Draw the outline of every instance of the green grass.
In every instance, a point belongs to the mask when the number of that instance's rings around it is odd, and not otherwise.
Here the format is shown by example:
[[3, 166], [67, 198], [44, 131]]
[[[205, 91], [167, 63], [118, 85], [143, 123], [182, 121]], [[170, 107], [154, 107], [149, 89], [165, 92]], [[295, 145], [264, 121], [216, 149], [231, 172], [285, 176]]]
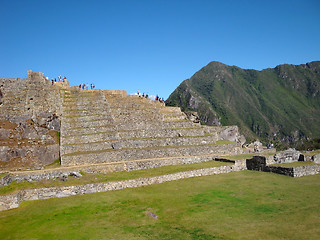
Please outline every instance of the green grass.
[[320, 148], [319, 150], [304, 152], [302, 152], [302, 154], [307, 155], [315, 155], [320, 154]]
[[8, 174], [7, 172], [2, 172], [4, 173], [0, 173], [0, 178], [2, 178]]
[[54, 187], [55, 186], [67, 186], [87, 184], [92, 183], [125, 180], [146, 177], [150, 177], [168, 174], [179, 172], [205, 168], [225, 166], [232, 165], [232, 163], [228, 163], [216, 161], [209, 161], [205, 162], [193, 164], [177, 165], [165, 166], [157, 168], [140, 170], [127, 172], [126, 171], [120, 172], [114, 172], [106, 174], [97, 174], [83, 173], [83, 177], [78, 178], [76, 177], [68, 177], [68, 181], [50, 180], [44, 180], [37, 182], [14, 182], [9, 185], [4, 187], [0, 187], [0, 195], [2, 195], [17, 192], [18, 190], [34, 188]]
[[53, 163], [49, 164], [44, 167], [46, 169], [50, 169], [54, 168], [61, 167], [61, 161], [60, 157], [56, 159]]
[[221, 158], [225, 158], [231, 160], [250, 159], [254, 156], [258, 156], [256, 155], [263, 156], [268, 156], [276, 154], [277, 153], [250, 153], [248, 154], [243, 154], [228, 156], [221, 156]]
[[[320, 175], [309, 176], [300, 178], [292, 178], [275, 174], [251, 171], [244, 171], [235, 173], [193, 178], [138, 188], [57, 199], [23, 202], [19, 208], [10, 211], [0, 212], [0, 239], [187, 239], [300, 239], [318, 239], [320, 235]], [[152, 212], [158, 216], [157, 220], [150, 217], [146, 212]]]
[[316, 165], [316, 163], [312, 161], [296, 161], [298, 162], [287, 163], [273, 164], [270, 166], [274, 166], [289, 167], [297, 167], [301, 166]]
[[217, 146], [218, 145], [230, 144], [234, 144], [236, 143], [231, 141], [225, 140], [220, 140], [216, 141]]

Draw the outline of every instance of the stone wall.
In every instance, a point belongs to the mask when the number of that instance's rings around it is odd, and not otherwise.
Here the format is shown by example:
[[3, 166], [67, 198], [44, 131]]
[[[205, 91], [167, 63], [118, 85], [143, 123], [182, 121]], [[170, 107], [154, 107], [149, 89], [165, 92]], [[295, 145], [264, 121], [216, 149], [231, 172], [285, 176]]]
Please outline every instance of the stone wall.
[[17, 208], [22, 201], [45, 199], [56, 197], [66, 197], [76, 195], [88, 194], [92, 193], [101, 192], [124, 189], [127, 188], [132, 188], [155, 184], [182, 179], [194, 177], [204, 176], [225, 173], [242, 170], [243, 169], [233, 165], [227, 166], [208, 168], [182, 172], [176, 173], [153, 177], [119, 181], [102, 183], [97, 183], [82, 185], [75, 186], [57, 187], [53, 187], [37, 189], [33, 189], [21, 190], [16, 194], [6, 195], [0, 196], [0, 211]]
[[301, 153], [302, 152], [297, 151], [294, 149], [290, 148], [290, 149], [280, 152], [274, 155], [275, 164], [276, 163], [290, 163], [292, 162], [299, 161]]
[[165, 147], [138, 149], [123, 149], [110, 151], [86, 153], [81, 155], [65, 155], [63, 159], [64, 166], [71, 166], [84, 165], [88, 164], [88, 158], [91, 164], [110, 163], [115, 162], [116, 159], [119, 162], [124, 161], [141, 159], [160, 158], [177, 157], [181, 156], [183, 157], [199, 155], [211, 155], [217, 157], [223, 155], [232, 155], [240, 154], [242, 151], [240, 144], [229, 144], [225, 145], [207, 145], [191, 146]]
[[28, 173], [27, 171], [21, 174], [16, 174], [12, 173], [8, 174], [2, 178], [0, 182], [0, 186], [5, 186], [9, 185], [12, 181], [21, 182], [25, 181], [32, 182], [36, 182], [45, 179], [55, 179], [59, 178], [61, 179], [65, 179], [69, 176], [74, 176], [81, 177], [81, 175], [79, 171], [56, 171], [48, 172], [32, 173]]
[[274, 164], [275, 162], [271, 157], [257, 156], [252, 157], [254, 158], [248, 159], [246, 161], [246, 165], [248, 170], [262, 171], [267, 172], [271, 172], [288, 176], [295, 177], [300, 177], [304, 176], [317, 174], [320, 173], [320, 165], [316, 164], [312, 165], [299, 166], [295, 167], [271, 166], [268, 164]]
[[[205, 156], [199, 156], [179, 157], [163, 159], [154, 159], [144, 160], [130, 161], [119, 163], [107, 164], [84, 166], [63, 167], [58, 169], [51, 169], [34, 171], [12, 172], [5, 175], [0, 179], [0, 186], [6, 186], [14, 181], [20, 182], [25, 181], [33, 182], [38, 181], [45, 179], [65, 178], [68, 176], [79, 176], [80, 172], [95, 173], [104, 173], [104, 174], [112, 172], [129, 171], [154, 168], [165, 166], [173, 165], [177, 165], [192, 164], [210, 161], [215, 160], [211, 155], [209, 156], [203, 155]], [[246, 167], [245, 160], [240, 160], [236, 161], [228, 161], [234, 163], [236, 168], [244, 170]]]
[[0, 170], [13, 170], [33, 168], [40, 168], [45, 165], [49, 164], [59, 158], [59, 141], [57, 133], [60, 129], [59, 117], [61, 114], [61, 101], [59, 87], [52, 86], [51, 82], [46, 79], [42, 73], [28, 71], [28, 77], [25, 79], [0, 79], [1, 104], [0, 105]]
[[320, 164], [320, 154], [315, 154], [317, 155], [312, 156], [312, 160], [316, 163]]
[[294, 176], [292, 177], [299, 177], [318, 174], [320, 173], [320, 165], [306, 165], [308, 166], [304, 166], [294, 167]]

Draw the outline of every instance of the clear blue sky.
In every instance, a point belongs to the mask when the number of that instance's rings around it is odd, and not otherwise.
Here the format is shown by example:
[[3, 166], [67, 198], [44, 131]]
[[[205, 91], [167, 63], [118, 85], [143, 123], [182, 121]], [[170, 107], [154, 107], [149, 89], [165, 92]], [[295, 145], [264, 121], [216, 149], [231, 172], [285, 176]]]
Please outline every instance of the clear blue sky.
[[320, 59], [320, 0], [279, 0], [253, 1], [207, 0], [87, 0], [55, 0], [51, 1], [41, 0], [0, 0], [0, 77], [26, 77], [28, 70], [40, 71], [50, 78], [60, 75], [67, 77], [72, 85], [94, 82], [97, 88], [125, 90], [130, 94], [138, 90], [166, 98], [184, 80], [191, 77], [194, 73], [212, 61], [219, 61], [229, 65], [260, 70], [266, 68], [270, 68], [283, 63], [300, 64]]

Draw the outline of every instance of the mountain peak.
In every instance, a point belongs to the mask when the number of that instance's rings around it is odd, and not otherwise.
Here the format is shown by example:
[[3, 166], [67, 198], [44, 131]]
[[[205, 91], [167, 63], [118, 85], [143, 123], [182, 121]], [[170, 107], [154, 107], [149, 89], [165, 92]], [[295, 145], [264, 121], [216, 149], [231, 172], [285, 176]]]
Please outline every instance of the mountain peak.
[[[273, 68], [265, 69], [260, 71], [244, 69], [234, 66], [229, 66], [220, 62], [213, 61], [196, 73], [183, 84], [182, 84], [171, 94], [166, 102], [167, 105], [176, 106], [180, 106], [183, 110], [197, 111], [203, 124], [214, 125], [218, 124], [227, 125], [238, 125], [245, 136], [249, 139], [254, 139], [258, 138], [267, 142], [274, 141], [284, 142], [294, 144], [301, 140], [309, 138], [320, 137], [320, 60], [299, 65], [283, 64]], [[189, 104], [197, 100], [198, 105]]]

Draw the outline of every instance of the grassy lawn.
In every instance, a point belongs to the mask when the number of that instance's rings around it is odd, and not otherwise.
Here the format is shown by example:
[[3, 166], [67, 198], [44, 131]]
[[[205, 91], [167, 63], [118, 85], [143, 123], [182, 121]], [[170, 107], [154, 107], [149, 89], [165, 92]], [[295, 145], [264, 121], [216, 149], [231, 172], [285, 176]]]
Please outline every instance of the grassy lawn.
[[[187, 179], [138, 188], [58, 199], [53, 199], [25, 202], [18, 208], [0, 213], [0, 239], [166, 239], [300, 239], [319, 239], [320, 233], [320, 175], [309, 176], [300, 178], [292, 178], [275, 174], [252, 171], [242, 171], [233, 173]], [[153, 212], [158, 218], [154, 219], [146, 213]]]
[[84, 177], [68, 177], [68, 181], [50, 180], [44, 180], [37, 182], [14, 182], [4, 187], [0, 187], [0, 195], [14, 193], [18, 191], [23, 189], [38, 188], [60, 186], [66, 186], [86, 184], [99, 182], [114, 181], [133, 179], [137, 178], [150, 177], [191, 170], [204, 168], [217, 167], [229, 165], [232, 165], [232, 163], [228, 163], [216, 161], [210, 161], [206, 162], [193, 164], [178, 165], [166, 166], [157, 168], [140, 170], [127, 172], [116, 172], [105, 174], [98, 174], [82, 173]]
[[316, 163], [312, 161], [296, 161], [298, 162], [286, 163], [273, 164], [270, 166], [274, 166], [289, 167], [297, 167], [301, 166], [316, 165]]
[[276, 154], [274, 153], [265, 153], [261, 152], [263, 153], [256, 152], [258, 153], [253, 153], [243, 154], [228, 156], [221, 156], [221, 158], [225, 158], [231, 160], [250, 159], [254, 156], [268, 156]]
[[320, 154], [320, 149], [318, 150], [306, 152], [302, 152], [302, 154], [307, 155], [313, 155]]

